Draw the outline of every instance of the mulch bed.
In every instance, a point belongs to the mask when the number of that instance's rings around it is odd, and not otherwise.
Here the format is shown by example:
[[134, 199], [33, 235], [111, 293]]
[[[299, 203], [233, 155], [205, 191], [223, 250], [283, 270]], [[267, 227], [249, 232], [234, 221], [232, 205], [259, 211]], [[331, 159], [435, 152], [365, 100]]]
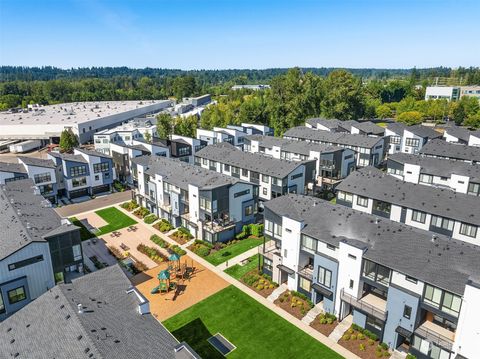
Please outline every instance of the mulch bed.
[[[254, 290], [259, 294], [266, 298], [278, 287], [275, 286], [271, 289], [270, 286], [271, 282], [267, 279], [258, 274], [258, 270], [252, 270], [244, 275], [241, 279], [241, 281], [249, 287]], [[251, 276], [257, 276], [258, 278], [253, 285], [251, 285], [244, 280], [245, 278]], [[263, 288], [262, 289], [258, 289], [259, 284], [263, 286]], [[261, 284], [260, 281], [264, 281]]]
[[182, 237], [178, 237], [173, 235], [170, 235], [169, 238], [170, 238], [179, 244], [182, 245], [188, 242], [188, 240], [186, 240]]
[[328, 337], [339, 323], [338, 321], [335, 321], [331, 324], [321, 324], [318, 319], [318, 317], [309, 325], [313, 328], [322, 334]]
[[[299, 319], [302, 319], [308, 312], [311, 308], [309, 304], [304, 300], [296, 296], [292, 296], [288, 290], [280, 295], [273, 303], [278, 306], [294, 316]], [[292, 298], [294, 298], [296, 303], [294, 307], [292, 307]], [[302, 313], [302, 307], [305, 308]], [[288, 292], [288, 296], [284, 295]], [[280, 299], [283, 298], [283, 302], [282, 299]]]
[[[386, 358], [390, 357], [390, 353], [388, 356], [384, 354], [389, 352], [382, 349], [381, 351], [381, 355], [376, 353], [379, 342], [375, 341], [373, 345], [369, 345], [369, 339], [365, 337], [366, 338], [359, 340], [360, 339], [351, 340], [353, 339], [345, 340], [343, 336], [337, 343], [339, 344], [347, 349], [361, 358], [366, 359], [373, 359]], [[365, 350], [360, 350], [360, 344], [363, 344], [365, 346]], [[354, 335], [358, 335], [360, 333], [354, 330]], [[348, 335], [348, 330], [344, 333]]]

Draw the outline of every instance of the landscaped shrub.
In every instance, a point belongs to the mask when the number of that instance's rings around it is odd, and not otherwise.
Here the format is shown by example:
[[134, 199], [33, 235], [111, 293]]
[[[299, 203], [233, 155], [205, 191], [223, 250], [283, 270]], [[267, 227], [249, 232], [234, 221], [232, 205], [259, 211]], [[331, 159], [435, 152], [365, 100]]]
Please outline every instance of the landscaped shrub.
[[375, 344], [375, 341], [371, 339], [369, 339], [368, 342], [369, 345], [372, 346]]
[[181, 256], [186, 254], [187, 252], [179, 246], [177, 245], [170, 245], [169, 250], [170, 251], [177, 254]]
[[206, 247], [199, 247], [193, 252], [202, 257], [205, 257], [209, 255], [210, 251], [210, 249]]
[[354, 334], [351, 335], [351, 340], [356, 340], [357, 338], [358, 337]]
[[409, 353], [408, 353], [405, 359], [417, 359], [416, 356]]
[[137, 272], [143, 272], [147, 270], [148, 270], [148, 268], [146, 264], [141, 261], [137, 260], [135, 260], [132, 264]]
[[126, 187], [127, 186], [123, 184], [116, 180], [115, 180], [113, 184], [114, 189], [118, 192], [122, 192], [125, 191]]
[[139, 207], [138, 203], [134, 200], [133, 200], [120, 204], [121, 208], [125, 209], [130, 212]]
[[358, 333], [357, 338], [360, 340], [364, 340], [365, 339], [365, 335], [361, 333]]
[[346, 331], [350, 334], [353, 334], [355, 331], [354, 332], [353, 328], [351, 328]]
[[391, 353], [387, 352], [389, 351], [384, 351], [383, 354], [383, 356], [387, 358], [391, 356]]
[[169, 245], [168, 243], [159, 236], [155, 234], [150, 237], [150, 240], [159, 246], [163, 248], [167, 248]]
[[359, 350], [361, 351], [365, 351], [366, 349], [365, 344], [361, 343], [359, 346]]
[[109, 253], [113, 255], [116, 258], [120, 260], [126, 259], [125, 258], [125, 256], [122, 251], [121, 251], [117, 248], [113, 246], [107, 246]]
[[183, 241], [187, 241], [193, 238], [193, 236], [188, 229], [183, 227], [179, 227], [177, 231], [174, 232], [171, 236], [171, 237], [175, 239], [176, 238]]
[[375, 354], [377, 358], [381, 358], [383, 356], [382, 351], [376, 351]]
[[246, 233], [242, 231], [243, 232], [241, 232], [236, 235], [235, 236], [236, 239], [239, 240], [245, 239], [248, 235], [247, 233], [246, 235]]
[[132, 213], [135, 215], [140, 218], [143, 218], [149, 214], [150, 214], [149, 210], [147, 208], [141, 207], [137, 209]]
[[151, 247], [141, 244], [137, 245], [137, 250], [141, 253], [145, 254], [146, 255], [150, 258], [157, 263], [160, 263], [164, 261], [168, 260], [168, 258], [155, 248]]
[[261, 290], [265, 287], [261, 284], [260, 284], [259, 285], [258, 284], [256, 288], [258, 289], [256, 290]]
[[158, 218], [155, 214], [151, 214], [144, 217], [144, 222], [147, 224], [151, 224], [157, 220]]
[[250, 286], [253, 286], [258, 280], [259, 276], [256, 274], [247, 274], [242, 278], [245, 283]]
[[347, 341], [350, 340], [350, 335], [348, 334], [344, 334], [343, 336], [343, 340]]
[[387, 346], [389, 345], [384, 342], [383, 341], [380, 345], [382, 349], [387, 350], [388, 350], [389, 347]]
[[169, 231], [173, 229], [174, 228], [166, 219], [162, 218], [161, 220], [154, 225], [154, 229], [155, 228], [164, 233]]
[[263, 235], [263, 231], [264, 225], [262, 224], [250, 224], [249, 227], [249, 234], [256, 237], [261, 237], [259, 236]]

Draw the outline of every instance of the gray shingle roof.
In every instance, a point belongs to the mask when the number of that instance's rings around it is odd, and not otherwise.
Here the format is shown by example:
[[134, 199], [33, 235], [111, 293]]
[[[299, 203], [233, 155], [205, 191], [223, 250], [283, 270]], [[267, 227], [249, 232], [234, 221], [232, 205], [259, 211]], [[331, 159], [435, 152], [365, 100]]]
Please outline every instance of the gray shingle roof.
[[[43, 242], [45, 236], [62, 227], [62, 231], [67, 230], [62, 226], [61, 219], [51, 207], [51, 204], [39, 194], [35, 194], [34, 184], [31, 179], [26, 179], [7, 183], [1, 186], [0, 191], [0, 226], [2, 233], [0, 237], [0, 259], [3, 259], [21, 248], [32, 242]], [[78, 229], [72, 225], [66, 226], [72, 230]]]
[[225, 142], [207, 146], [196, 153], [195, 156], [202, 158], [204, 158], [237, 167], [279, 178], [283, 178], [289, 175], [290, 173], [303, 164], [312, 161], [292, 161], [274, 158], [265, 156], [259, 153], [254, 153], [244, 152]]
[[100, 152], [93, 150], [89, 150], [82, 148], [75, 148], [75, 150], [91, 156], [95, 156], [104, 158], [108, 158], [111, 159], [112, 157], [110, 155]]
[[328, 152], [342, 151], [345, 149], [339, 146], [335, 146], [324, 144], [319, 144], [306, 142], [304, 141], [290, 140], [282, 138], [270, 136], [256, 135], [252, 135], [248, 136], [244, 136], [246, 140], [254, 141], [258, 141], [260, 146], [268, 148], [272, 148], [274, 146], [279, 146], [282, 151], [296, 153], [308, 156], [310, 153], [310, 151], [316, 151], [321, 153]]
[[337, 129], [341, 121], [337, 119], [316, 118], [311, 118], [311, 119], [306, 120], [306, 122], [314, 127], [318, 124], [322, 124], [321, 125], [330, 129]]
[[453, 174], [469, 177], [473, 182], [480, 182], [480, 164], [471, 164], [464, 162], [441, 158], [427, 157], [404, 153], [397, 153], [389, 156], [388, 161], [392, 161], [403, 164], [413, 164], [421, 167], [421, 173], [424, 174], [447, 177]]
[[442, 137], [442, 134], [429, 127], [428, 127], [421, 125], [416, 125], [412, 126], [409, 126], [405, 128], [408, 131], [420, 137], [425, 138], [433, 139]]
[[143, 156], [132, 159], [133, 163], [142, 165], [147, 167], [146, 173], [152, 176], [158, 174], [162, 176], [165, 181], [188, 191], [188, 184], [194, 185], [205, 190], [228, 185], [232, 185], [241, 181], [235, 178], [219, 173], [215, 171], [206, 169], [174, 159], [158, 156]]
[[42, 159], [33, 157], [21, 156], [17, 156], [17, 158], [27, 165], [49, 168], [55, 168], [56, 166], [54, 162], [50, 159]]
[[292, 138], [297, 138], [303, 140], [319, 141], [325, 143], [329, 143], [334, 145], [355, 146], [369, 148], [371, 148], [378, 144], [378, 142], [382, 140], [382, 138], [368, 136], [366, 135], [343, 133], [333, 133], [326, 131], [312, 129], [302, 126], [294, 127], [288, 130], [284, 134], [285, 138], [291, 137]]
[[339, 127], [344, 129], [348, 131], [349, 132], [351, 132], [351, 127], [354, 125], [358, 125], [359, 123], [358, 121], [352, 120], [347, 120], [343, 121], [340, 121], [339, 123]]
[[392, 122], [387, 124], [387, 129], [399, 135], [400, 136], [404, 135], [403, 134], [404, 129], [408, 127], [404, 124], [399, 122]]
[[455, 137], [465, 142], [469, 142], [470, 133], [472, 132], [465, 128], [457, 126], [450, 126], [452, 127], [445, 128], [445, 133], [446, 133]]
[[429, 155], [427, 156], [445, 157], [458, 160], [480, 162], [480, 147], [470, 146], [460, 144], [450, 143], [439, 139], [430, 141], [420, 150], [420, 154]]
[[16, 163], [0, 162], [0, 172], [17, 173], [24, 173], [26, 174], [27, 172], [25, 168], [22, 164]]
[[477, 282], [480, 278], [480, 247], [460, 241], [455, 241], [439, 235], [432, 242], [432, 233], [386, 219], [379, 219], [372, 215], [353, 210], [347, 207], [336, 205], [308, 196], [295, 195], [289, 194], [272, 200], [265, 203], [265, 207], [279, 215], [284, 215], [304, 223], [303, 233], [327, 243], [338, 246], [340, 241], [344, 241], [358, 247], [362, 246], [366, 248], [365, 258], [455, 293], [462, 295], [468, 278]]
[[[18, 352], [20, 358], [111, 358], [115, 359], [130, 358], [174, 358], [174, 348], [178, 343], [172, 335], [150, 314], [141, 315], [138, 311], [139, 301], [134, 293], [126, 293], [131, 284], [119, 266], [116, 265], [78, 278], [70, 284], [62, 284], [50, 290], [0, 324], [0, 358], [11, 358]], [[83, 313], [79, 313], [78, 304], [83, 305]]]
[[52, 152], [48, 154], [52, 156], [52, 157], [59, 158], [65, 161], [69, 161], [81, 163], [88, 163], [88, 162], [83, 156], [74, 154], [64, 153], [58, 153]]
[[423, 185], [410, 183], [400, 180], [377, 169], [370, 166], [352, 173], [337, 186], [338, 190], [360, 195], [436, 215], [475, 225], [480, 225], [480, 201], [474, 196], [460, 193], [456, 193], [449, 189], [441, 189]]
[[368, 134], [371, 134], [380, 136], [384, 134], [385, 130], [385, 129], [381, 127], [370, 121], [365, 121], [363, 122], [359, 122], [355, 124], [352, 124], [352, 126]]

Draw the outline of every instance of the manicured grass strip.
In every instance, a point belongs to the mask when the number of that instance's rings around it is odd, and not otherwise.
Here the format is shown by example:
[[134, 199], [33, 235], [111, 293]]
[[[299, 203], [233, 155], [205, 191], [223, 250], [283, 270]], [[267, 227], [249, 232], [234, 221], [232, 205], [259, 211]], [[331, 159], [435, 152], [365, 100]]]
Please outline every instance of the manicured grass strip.
[[94, 212], [98, 215], [108, 223], [107, 225], [100, 227], [98, 232], [96, 234], [99, 236], [110, 232], [136, 224], [137, 222], [133, 219], [123, 213], [119, 210], [113, 207], [108, 208], [104, 209]]
[[81, 241], [84, 241], [92, 238], [96, 236], [90, 232], [76, 217], [75, 217], [68, 218], [72, 224], [80, 228], [80, 233]]
[[296, 327], [233, 286], [230, 286], [211, 296], [162, 323], [180, 341], [186, 341], [201, 357], [210, 359], [225, 358], [206, 340], [211, 336], [219, 332], [237, 348], [228, 354], [228, 358], [312, 358], [333, 359], [342, 358], [341, 356]]
[[259, 246], [264, 241], [256, 238], [250, 237], [251, 238], [246, 238], [234, 244], [228, 246], [220, 250], [205, 257], [207, 261], [216, 266], [224, 262], [245, 252], [253, 248]]
[[224, 272], [236, 279], [239, 280], [247, 273], [257, 268], [258, 268], [260, 254], [257, 254], [249, 258], [249, 262], [243, 266], [239, 264], [237, 264], [231, 267], [227, 268]]

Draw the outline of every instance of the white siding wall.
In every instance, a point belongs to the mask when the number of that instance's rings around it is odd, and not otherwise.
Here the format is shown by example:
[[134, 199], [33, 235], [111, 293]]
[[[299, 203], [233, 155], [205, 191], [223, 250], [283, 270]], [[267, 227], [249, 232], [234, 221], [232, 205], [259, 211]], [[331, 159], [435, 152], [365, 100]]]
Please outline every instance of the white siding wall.
[[479, 354], [478, 344], [480, 341], [480, 326], [479, 322], [480, 314], [480, 288], [475, 287], [470, 285], [466, 285], [462, 303], [462, 305], [455, 337], [454, 347], [453, 348], [456, 353], [462, 355], [467, 358], [478, 358]]
[[361, 206], [357, 204], [358, 195], [353, 195], [353, 199], [352, 208], [353, 209], [363, 212], [371, 214], [372, 212], [373, 204], [373, 200], [369, 198], [368, 201], [368, 206], [366, 207]]
[[410, 281], [406, 280], [406, 276], [404, 274], [394, 271], [392, 271], [392, 275], [391, 280], [392, 283], [406, 289], [419, 295], [423, 295], [424, 283], [418, 280], [416, 284]]
[[[303, 225], [303, 223], [294, 220], [284, 216], [282, 219], [282, 244], [281, 248], [282, 262], [287, 267], [296, 271], [298, 270], [299, 257], [300, 241], [300, 235]], [[288, 276], [288, 288], [291, 290], [296, 290], [298, 285], [297, 281], [297, 277], [296, 273]]]
[[199, 192], [198, 187], [189, 184], [188, 186], [189, 196], [189, 216], [192, 218], [193, 222], [197, 222], [199, 219]]
[[480, 245], [480, 226], [477, 230], [477, 234], [475, 238], [474, 238], [460, 234], [460, 230], [461, 224], [460, 222], [456, 221], [454, 225], [454, 227], [452, 237], [472, 244], [479, 245]]
[[419, 180], [420, 172], [421, 167], [417, 165], [405, 163], [404, 166], [404, 171], [403, 173], [404, 177], [404, 181], [414, 183], [418, 184]]
[[[340, 290], [344, 288], [344, 292], [352, 295], [358, 298], [360, 289], [360, 285], [361, 269], [363, 252], [362, 250], [345, 243], [340, 242], [338, 252], [339, 267], [338, 270], [337, 298], [340, 298]], [[336, 300], [335, 307], [335, 312], [339, 314], [341, 300]], [[350, 280], [353, 280], [353, 288], [350, 288]], [[349, 258], [349, 254], [355, 257], [357, 258]]]
[[425, 223], [423, 224], [419, 222], [413, 221], [412, 220], [412, 211], [411, 209], [407, 209], [406, 214], [405, 224], [418, 228], [423, 229], [428, 231], [430, 226], [431, 220], [431, 215], [427, 213], [425, 217]]

